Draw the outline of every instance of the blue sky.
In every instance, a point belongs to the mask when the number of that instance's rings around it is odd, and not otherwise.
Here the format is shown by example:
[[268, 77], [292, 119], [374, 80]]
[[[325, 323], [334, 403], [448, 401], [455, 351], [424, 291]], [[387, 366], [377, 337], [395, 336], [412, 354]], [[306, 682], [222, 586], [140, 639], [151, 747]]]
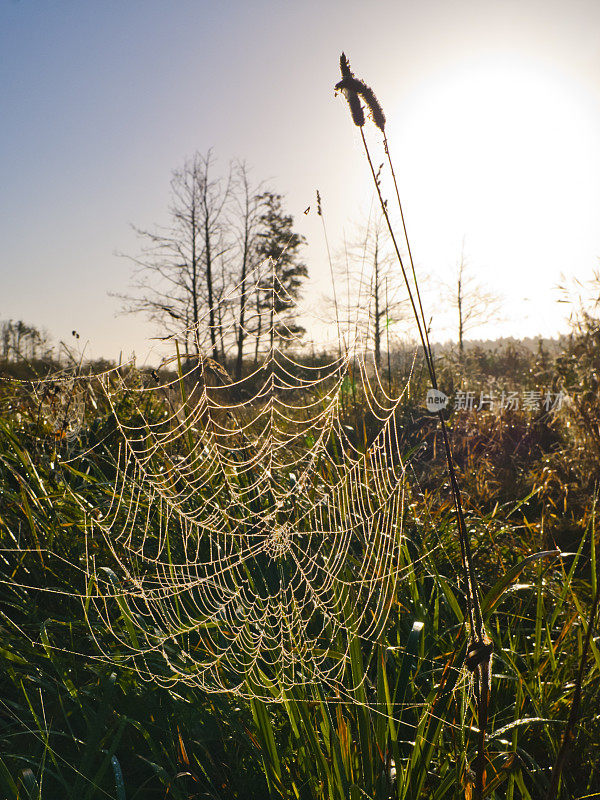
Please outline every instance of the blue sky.
[[600, 44], [600, 8], [596, 2], [533, 2], [529, 0], [425, 0], [406, 2], [246, 2], [66, 0], [0, 0], [1, 197], [0, 202], [0, 261], [3, 281], [0, 318], [22, 319], [46, 328], [58, 340], [78, 329], [92, 356], [146, 355], [153, 330], [140, 319], [116, 316], [119, 304], [108, 292], [126, 291], [131, 267], [117, 252], [136, 253], [137, 243], [130, 223], [146, 228], [166, 220], [170, 174], [192, 153], [212, 147], [223, 169], [234, 156], [247, 160], [257, 179], [270, 179], [310, 241], [307, 257], [315, 296], [328, 292], [324, 247], [317, 220], [301, 215], [319, 187], [325, 200], [329, 238], [337, 248], [370, 197], [366, 172], [343, 102], [333, 96], [339, 53], [345, 48], [356, 72], [375, 88], [386, 110], [417, 262], [426, 274], [445, 279], [452, 273], [464, 237], [469, 261], [482, 281], [506, 296], [507, 318], [503, 327], [480, 333], [550, 334], [565, 324], [553, 288], [561, 272], [586, 278], [596, 266], [600, 248]]

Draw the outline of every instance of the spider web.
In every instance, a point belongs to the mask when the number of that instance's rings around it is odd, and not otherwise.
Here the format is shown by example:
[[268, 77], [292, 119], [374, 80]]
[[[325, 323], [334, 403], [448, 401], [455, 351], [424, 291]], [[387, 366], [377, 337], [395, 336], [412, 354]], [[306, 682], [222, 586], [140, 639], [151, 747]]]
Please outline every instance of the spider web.
[[[268, 262], [245, 284], [259, 290], [270, 321], [262, 336], [263, 350], [253, 371], [236, 382], [215, 360], [209, 311], [199, 325], [172, 338], [177, 353], [168, 363], [176, 376], [167, 382], [132, 368], [109, 370], [97, 378], [119, 433], [105, 502], [91, 507], [77, 497], [85, 514], [87, 592], [83, 597], [91, 632], [103, 658], [133, 667], [144, 680], [170, 686], [182, 681], [210, 692], [228, 691], [249, 698], [280, 700], [294, 687], [321, 684], [342, 695], [354, 691], [365, 676], [352, 675], [350, 651], [355, 641], [380, 642], [389, 623], [398, 584], [414, 566], [403, 557], [406, 468], [400, 455], [396, 410], [403, 396], [391, 397], [385, 389], [358, 328], [340, 344], [338, 356], [313, 364], [289, 320], [293, 302], [279, 281], [274, 264]], [[52, 430], [62, 432], [68, 448], [72, 432], [83, 426], [82, 378], [70, 376], [38, 383], [40, 406]], [[239, 335], [239, 324], [232, 312], [218, 330], [223, 349]], [[241, 290], [221, 300], [220, 310], [239, 308]], [[247, 315], [245, 334], [256, 337], [258, 318]], [[196, 353], [191, 357], [180, 352], [192, 339]], [[368, 409], [370, 434], [366, 428], [363, 410]]]
[[[291, 302], [271, 265], [265, 267], [272, 280], [256, 279], [272, 309], [262, 363], [237, 383], [208, 354], [214, 349], [206, 322], [193, 332], [198, 356], [172, 360], [179, 374], [173, 381], [150, 387], [116, 371], [101, 380], [121, 437], [110, 506], [87, 515], [89, 595], [90, 614], [113, 632], [114, 642], [109, 650], [99, 636], [97, 642], [108, 657], [128, 658], [142, 675], [167, 684], [182, 680], [210, 691], [229, 691], [245, 696], [279, 699], [292, 687], [320, 683], [332, 687], [348, 685], [349, 648], [356, 637], [377, 642], [386, 626], [398, 581], [405, 575], [402, 563], [405, 468], [399, 453], [395, 411], [400, 398], [389, 398], [366, 357], [362, 341], [345, 342], [337, 358], [313, 367], [298, 357], [302, 344], [288, 323]], [[366, 450], [358, 446], [361, 433], [347, 423], [350, 408], [359, 394], [379, 428]], [[110, 567], [96, 563], [93, 543], [97, 536], [103, 539], [115, 559]], [[124, 418], [121, 400], [126, 395], [128, 414]], [[235, 308], [240, 297], [228, 296], [228, 302]], [[232, 330], [219, 330], [222, 339], [236, 332]]]

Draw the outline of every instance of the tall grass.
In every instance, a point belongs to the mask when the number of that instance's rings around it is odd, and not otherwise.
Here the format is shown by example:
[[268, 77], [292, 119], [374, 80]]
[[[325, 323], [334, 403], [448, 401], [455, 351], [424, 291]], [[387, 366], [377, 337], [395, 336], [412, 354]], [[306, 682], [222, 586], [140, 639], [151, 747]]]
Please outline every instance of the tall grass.
[[[378, 642], [352, 641], [346, 691], [333, 696], [324, 688], [290, 690], [283, 705], [206, 695], [187, 688], [168, 691], [143, 684], [124, 666], [117, 670], [98, 659], [85, 622], [81, 602], [71, 599], [74, 587], [82, 587], [82, 572], [76, 567], [84, 546], [81, 498], [95, 506], [105, 503], [113, 481], [111, 443], [116, 434], [109, 410], [101, 409], [78, 445], [84, 454], [75, 465], [57, 468], [54, 447], [33, 418], [27, 425], [8, 414], [1, 429], [2, 509], [2, 682], [0, 778], [6, 797], [102, 797], [189, 796], [340, 798], [354, 797], [443, 798], [470, 791], [470, 770], [479, 746], [476, 712], [469, 673], [464, 667], [467, 649], [466, 618], [456, 566], [461, 561], [455, 522], [445, 496], [420, 495], [416, 485], [408, 498], [403, 521], [407, 534], [402, 555], [407, 577], [397, 588], [392, 623]], [[477, 539], [482, 615], [496, 652], [486, 757], [486, 797], [543, 797], [550, 786], [551, 768], [558, 755], [575, 680], [588, 640], [589, 656], [581, 679], [583, 711], [573, 743], [577, 769], [563, 777], [571, 797], [593, 792], [600, 778], [591, 756], [599, 725], [590, 710], [598, 699], [600, 656], [594, 637], [587, 640], [588, 609], [595, 589], [585, 579], [596, 535], [592, 516], [575, 554], [558, 560], [554, 552], [526, 559], [536, 540], [526, 541], [515, 524], [528, 504], [513, 502], [484, 516], [471, 511], [465, 517], [471, 536]], [[88, 452], [87, 435], [105, 441], [105, 447]], [[124, 394], [120, 413], [137, 414]], [[109, 632], [95, 627], [94, 634], [109, 641]], [[36, 461], [30, 455], [38, 442]]]

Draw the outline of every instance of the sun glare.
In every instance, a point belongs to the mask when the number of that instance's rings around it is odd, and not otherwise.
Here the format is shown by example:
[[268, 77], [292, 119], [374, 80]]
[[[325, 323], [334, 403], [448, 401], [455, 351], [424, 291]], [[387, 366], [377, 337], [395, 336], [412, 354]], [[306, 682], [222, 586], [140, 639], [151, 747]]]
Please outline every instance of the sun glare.
[[[400, 143], [395, 148], [401, 167], [413, 234], [426, 267], [441, 277], [456, 264], [464, 237], [469, 261], [485, 281], [518, 302], [537, 293], [547, 295], [553, 280], [562, 272], [591, 271], [599, 254], [596, 223], [600, 209], [598, 186], [598, 116], [580, 85], [569, 83], [567, 76], [554, 73], [541, 65], [505, 58], [469, 64], [420, 86], [399, 114], [391, 116], [390, 136]], [[575, 237], [565, 231], [579, 231]]]

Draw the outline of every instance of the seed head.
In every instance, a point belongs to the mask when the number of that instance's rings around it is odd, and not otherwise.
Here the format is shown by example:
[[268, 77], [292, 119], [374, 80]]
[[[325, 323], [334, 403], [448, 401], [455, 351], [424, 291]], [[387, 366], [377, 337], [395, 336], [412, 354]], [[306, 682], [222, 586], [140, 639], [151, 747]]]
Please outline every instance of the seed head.
[[358, 95], [355, 89], [342, 85], [346, 80], [355, 81], [353, 73], [350, 68], [349, 63], [344, 53], [342, 53], [340, 59], [340, 68], [342, 76], [342, 81], [336, 85], [335, 89], [343, 92], [349, 105], [353, 121], [356, 126], [360, 127], [364, 126], [365, 120], [364, 112]]
[[363, 97], [374, 123], [383, 133], [385, 128], [386, 120], [383, 110], [373, 90], [362, 81], [355, 78], [345, 54], [342, 53], [340, 59], [340, 68], [342, 76], [342, 80], [336, 84], [335, 89], [343, 91], [349, 104], [354, 122], [357, 126], [362, 127], [365, 121], [363, 109], [358, 98]]
[[376, 96], [371, 88], [363, 84], [363, 91], [358, 93], [363, 95], [363, 97], [369, 109], [374, 124], [383, 132], [385, 129], [386, 119], [381, 106]]
[[350, 77], [354, 77], [354, 75], [350, 68], [349, 62], [347, 58], [342, 51], [340, 58], [340, 69], [342, 78]]

